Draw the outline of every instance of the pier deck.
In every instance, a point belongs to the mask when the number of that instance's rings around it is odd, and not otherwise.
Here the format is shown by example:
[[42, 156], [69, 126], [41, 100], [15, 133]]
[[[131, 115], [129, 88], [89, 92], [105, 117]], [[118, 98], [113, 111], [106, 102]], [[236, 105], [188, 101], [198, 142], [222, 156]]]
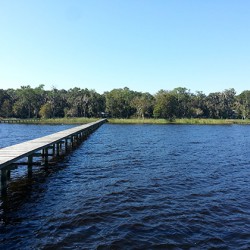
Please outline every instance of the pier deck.
[[28, 157], [27, 164], [30, 168], [32, 165], [32, 158], [41, 155], [44, 159], [44, 163], [47, 164], [49, 159], [48, 160], [48, 156], [59, 156], [62, 149], [62, 143], [64, 146], [64, 151], [67, 151], [68, 146], [73, 146], [73, 143], [83, 140], [86, 136], [103, 124], [107, 119], [102, 119], [95, 122], [90, 123], [71, 128], [66, 130], [42, 137], [21, 143], [0, 149], [0, 161], [1, 179], [1, 183], [2, 189], [6, 184], [6, 177], [8, 171], [13, 167], [12, 164], [18, 163], [19, 160], [23, 158]]

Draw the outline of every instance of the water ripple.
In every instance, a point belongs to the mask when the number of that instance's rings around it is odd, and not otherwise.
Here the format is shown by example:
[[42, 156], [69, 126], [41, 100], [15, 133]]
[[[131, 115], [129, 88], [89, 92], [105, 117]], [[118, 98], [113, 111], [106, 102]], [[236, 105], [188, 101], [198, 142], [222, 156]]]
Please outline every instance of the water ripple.
[[1, 247], [5, 249], [250, 249], [250, 194], [249, 190], [250, 172], [249, 164], [250, 160], [250, 126], [202, 126], [110, 125], [106, 124], [100, 128], [72, 153], [56, 166], [50, 167], [47, 171], [38, 168], [31, 179], [17, 176], [9, 186], [9, 196], [0, 202], [0, 219]]

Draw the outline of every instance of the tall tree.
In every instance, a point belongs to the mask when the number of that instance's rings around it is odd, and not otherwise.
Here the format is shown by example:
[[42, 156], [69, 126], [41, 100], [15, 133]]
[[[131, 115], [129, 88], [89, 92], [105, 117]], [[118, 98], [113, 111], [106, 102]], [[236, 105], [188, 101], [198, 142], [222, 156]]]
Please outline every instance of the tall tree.
[[234, 118], [235, 114], [235, 110], [236, 93], [234, 89], [232, 87], [231, 89], [227, 89], [222, 92], [221, 95], [221, 118]]
[[154, 98], [151, 94], [147, 93], [139, 93], [133, 98], [131, 102], [131, 106], [135, 108], [137, 116], [144, 119], [146, 117], [144, 116], [151, 117], [152, 117], [153, 112]]
[[9, 92], [11, 91], [7, 90], [0, 89], [0, 117], [11, 117], [13, 114], [12, 108], [14, 99], [12, 99], [12, 95], [9, 94]]
[[133, 99], [136, 93], [135, 92], [130, 90], [130, 89], [126, 87], [122, 89], [113, 89], [112, 91], [108, 92], [105, 93], [106, 105], [106, 112], [107, 112], [112, 116], [110, 117], [123, 118], [128, 118], [135, 113], [135, 109], [131, 106], [131, 102]]
[[52, 90], [46, 92], [46, 103], [49, 103], [52, 110], [52, 117], [64, 117], [64, 111], [67, 106], [66, 95], [67, 91], [63, 89], [61, 90], [56, 89], [58, 88], [52, 87]]
[[96, 117], [101, 116], [101, 112], [102, 114], [105, 110], [105, 96], [103, 95], [101, 95], [94, 90], [90, 90], [89, 94], [90, 94], [89, 98], [88, 111], [88, 115], [91, 117]]
[[155, 99], [156, 99], [153, 113], [156, 118], [161, 118], [173, 120], [178, 114], [179, 110], [175, 109], [178, 105], [178, 100], [176, 94], [172, 92], [163, 90], [161, 90], [156, 94]]
[[34, 107], [36, 104], [36, 95], [34, 89], [29, 86], [31, 85], [26, 85], [28, 86], [21, 86], [21, 88], [16, 90], [17, 100], [14, 105], [13, 110], [16, 116], [22, 118], [30, 118], [34, 116]]
[[33, 99], [32, 106], [34, 111], [34, 115], [37, 119], [38, 118], [39, 112], [39, 111], [44, 103], [46, 102], [46, 91], [44, 89], [44, 85], [42, 84], [40, 85], [38, 87], [34, 88], [34, 94], [33, 92], [34, 97]]
[[90, 94], [88, 89], [81, 89], [76, 87], [74, 88], [69, 90], [68, 93], [68, 100], [69, 106], [68, 115], [71, 116], [75, 116], [79, 117], [83, 116], [86, 117], [88, 113], [88, 107]]
[[197, 91], [196, 94], [193, 95], [191, 101], [191, 110], [192, 116], [196, 118], [205, 117], [209, 117], [209, 114], [208, 109], [206, 103], [206, 96], [203, 92], [199, 91]]
[[246, 90], [241, 93], [241, 94], [237, 96], [236, 106], [236, 110], [239, 116], [243, 119], [250, 118], [250, 91], [248, 90]]
[[172, 92], [175, 96], [177, 100], [176, 111], [176, 115], [178, 118], [189, 117], [190, 117], [192, 113], [191, 108], [191, 103], [192, 95], [188, 89], [183, 87], [180, 87], [173, 89]]

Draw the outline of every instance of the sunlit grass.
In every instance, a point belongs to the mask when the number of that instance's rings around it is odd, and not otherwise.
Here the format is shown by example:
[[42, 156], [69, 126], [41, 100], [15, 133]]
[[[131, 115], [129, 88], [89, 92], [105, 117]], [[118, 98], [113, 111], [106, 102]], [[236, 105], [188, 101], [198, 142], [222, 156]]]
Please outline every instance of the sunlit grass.
[[169, 123], [169, 121], [164, 119], [138, 119], [134, 118], [128, 119], [109, 118], [108, 117], [108, 122], [114, 124], [165, 124]]
[[10, 121], [10, 123], [15, 122], [13, 123], [36, 124], [83, 124], [93, 122], [99, 120], [99, 118], [91, 118], [80, 117], [76, 117], [72, 118], [59, 118], [41, 119], [32, 119], [34, 118], [28, 119], [2, 119]]
[[183, 119], [177, 119], [173, 121], [173, 123], [180, 124], [205, 124], [209, 125], [210, 124], [219, 125], [236, 124], [250, 124], [250, 120], [248, 119], [244, 120], [240, 119], [214, 119], [196, 118], [188, 118], [190, 119], [185, 118]]
[[209, 119], [193, 118], [173, 119], [174, 120], [160, 119], [117, 119], [112, 118], [108, 119], [109, 123], [116, 124], [202, 124], [207, 125], [211, 124], [217, 125], [236, 124], [250, 124], [250, 120], [248, 119], [244, 120], [240, 119]]
[[76, 117], [72, 118], [59, 118], [43, 119], [39, 119], [39, 123], [44, 124], [83, 124], [93, 122], [98, 120], [98, 118], [91, 118], [79, 117]]

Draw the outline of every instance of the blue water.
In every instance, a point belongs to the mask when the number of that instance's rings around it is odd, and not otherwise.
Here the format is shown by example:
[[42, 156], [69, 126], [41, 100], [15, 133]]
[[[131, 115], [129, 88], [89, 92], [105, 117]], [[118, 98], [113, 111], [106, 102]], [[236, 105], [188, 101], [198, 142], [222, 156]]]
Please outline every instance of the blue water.
[[[2, 249], [250, 249], [250, 126], [232, 125], [228, 126], [186, 125], [116, 125], [104, 124], [96, 131], [73, 152], [48, 170], [36, 168], [31, 179], [25, 175], [15, 178], [9, 183], [7, 196], [0, 199], [0, 236]], [[7, 146], [6, 140], [1, 139], [5, 136], [6, 126], [16, 126], [8, 141], [15, 142], [15, 131], [24, 136], [20, 140], [30, 139], [31, 134], [51, 133], [67, 128], [59, 126], [16, 125], [0, 124], [0, 147]]]
[[1, 124], [0, 122], [0, 148], [1, 148], [13, 145], [29, 140], [34, 139], [51, 134], [76, 126], [77, 125], [43, 125], [21, 124]]

